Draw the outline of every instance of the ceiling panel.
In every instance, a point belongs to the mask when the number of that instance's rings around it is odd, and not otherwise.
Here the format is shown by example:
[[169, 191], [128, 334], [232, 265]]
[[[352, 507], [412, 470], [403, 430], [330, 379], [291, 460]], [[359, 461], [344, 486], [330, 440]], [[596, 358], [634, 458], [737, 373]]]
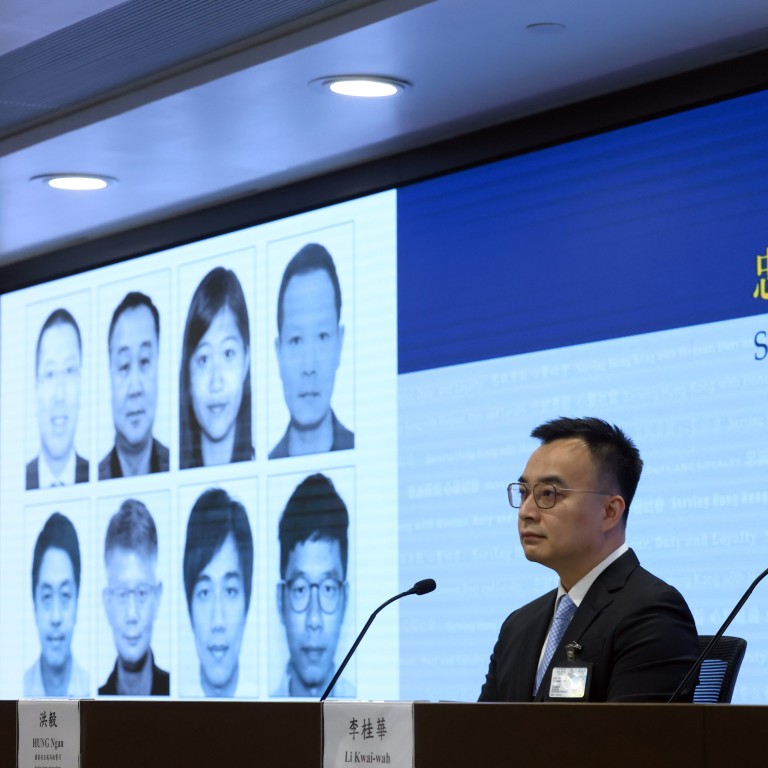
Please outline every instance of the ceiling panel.
[[[66, 57], [56, 78], [46, 81], [43, 70], [56, 71], [56, 58], [30, 57], [24, 69], [39, 67], [37, 72], [9, 73], [4, 65], [22, 50], [0, 55], [0, 95], [10, 82], [30, 82], [23, 97], [31, 104], [42, 103], [43, 114], [26, 127], [0, 138], [0, 260], [10, 262], [261, 190], [266, 190], [605, 93], [768, 48], [768, 4], [763, 0], [714, 0], [618, 4], [606, 1], [460, 0], [313, 3], [297, 2], [234, 3], [234, 16], [246, 14], [254, 26], [242, 28], [244, 44], [230, 47], [240, 28], [234, 19], [211, 21], [209, 30], [199, 25], [214, 3], [179, 3], [173, 20], [153, 21], [153, 34], [140, 34], [140, 23], [112, 44], [107, 40], [77, 61]], [[404, 94], [385, 101], [334, 98], [310, 82], [318, 77], [347, 73], [383, 74], [402, 78], [414, 84]], [[102, 193], [62, 193], [29, 180], [38, 175], [63, 171], [107, 174], [120, 180]], [[75, 22], [52, 36], [71, 39], [82, 30], [157, 4], [128, 2]], [[27, 45], [29, 50], [52, 43], [44, 38]], [[211, 54], [211, 40], [225, 48]], [[144, 44], [152, 56], [140, 60]], [[559, 27], [531, 26], [554, 21]], [[20, 119], [3, 113], [0, 120]]]

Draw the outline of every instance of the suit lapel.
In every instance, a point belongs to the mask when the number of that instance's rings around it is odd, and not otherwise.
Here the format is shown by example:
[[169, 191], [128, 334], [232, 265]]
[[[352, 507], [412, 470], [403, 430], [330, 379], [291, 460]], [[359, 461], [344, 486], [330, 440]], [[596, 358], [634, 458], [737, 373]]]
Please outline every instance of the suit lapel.
[[[566, 657], [565, 645], [573, 641], [580, 642], [582, 636], [601, 613], [613, 602], [615, 594], [623, 588], [632, 572], [640, 565], [634, 552], [630, 549], [601, 573], [589, 589], [567, 629], [543, 679], [535, 700], [546, 699], [549, 688], [549, 672], [553, 666], [562, 666]], [[534, 664], [538, 666], [538, 656]]]
[[631, 574], [639, 564], [638, 560], [634, 552], [630, 549], [620, 557], [599, 575], [588, 591], [566, 632], [566, 637], [565, 644], [574, 639], [578, 641], [579, 637], [604, 610], [613, 602], [615, 594], [623, 588]]

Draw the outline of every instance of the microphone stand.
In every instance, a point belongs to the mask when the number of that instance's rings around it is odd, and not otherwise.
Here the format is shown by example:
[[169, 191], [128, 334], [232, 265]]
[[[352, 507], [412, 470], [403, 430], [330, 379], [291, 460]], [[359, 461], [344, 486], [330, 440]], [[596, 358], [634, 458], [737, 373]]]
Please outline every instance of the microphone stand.
[[341, 674], [370, 626], [375, 618], [381, 610], [391, 603], [406, 596], [413, 594], [424, 594], [435, 589], [435, 584], [433, 580], [428, 579], [419, 582], [410, 589], [403, 592], [389, 599], [381, 605], [372, 613], [367, 622], [358, 636], [321, 697], [320, 702], [324, 702], [331, 692]]

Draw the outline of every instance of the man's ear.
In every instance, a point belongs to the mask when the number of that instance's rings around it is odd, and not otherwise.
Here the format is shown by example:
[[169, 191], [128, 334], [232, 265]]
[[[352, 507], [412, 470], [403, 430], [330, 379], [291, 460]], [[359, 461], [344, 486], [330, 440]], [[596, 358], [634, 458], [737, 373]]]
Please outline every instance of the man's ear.
[[604, 506], [603, 529], [607, 532], [623, 522], [624, 515], [626, 510], [626, 504], [624, 498], [620, 495], [613, 495], [608, 500]]
[[337, 371], [340, 364], [342, 353], [344, 338], [345, 328], [343, 324], [339, 324], [337, 334], [338, 339], [338, 343], [336, 349], [336, 353], [335, 368]]
[[341, 610], [341, 616], [342, 622], [344, 617], [348, 600], [349, 587], [349, 583], [345, 580], [343, 583], [342, 601]]
[[281, 623], [285, 625], [284, 616], [284, 601], [283, 592], [284, 592], [282, 583], [278, 583], [276, 586], [276, 598], [278, 611], [280, 618]]

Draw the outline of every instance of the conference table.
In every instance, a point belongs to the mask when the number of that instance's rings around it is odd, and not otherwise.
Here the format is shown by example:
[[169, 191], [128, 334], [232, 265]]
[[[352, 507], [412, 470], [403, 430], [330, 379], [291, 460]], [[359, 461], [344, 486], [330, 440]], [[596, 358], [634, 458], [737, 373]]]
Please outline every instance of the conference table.
[[[514, 704], [441, 703], [417, 702], [413, 706], [415, 768], [476, 768], [487, 766], [594, 768], [746, 768], [768, 765], [763, 727], [768, 723], [768, 707], [735, 705], [597, 704], [550, 703]], [[261, 766], [322, 767], [322, 705], [316, 702], [202, 701], [179, 702], [136, 700], [83, 700], [80, 707], [82, 768], [195, 768]], [[16, 765], [16, 701], [0, 701], [0, 767]]]

